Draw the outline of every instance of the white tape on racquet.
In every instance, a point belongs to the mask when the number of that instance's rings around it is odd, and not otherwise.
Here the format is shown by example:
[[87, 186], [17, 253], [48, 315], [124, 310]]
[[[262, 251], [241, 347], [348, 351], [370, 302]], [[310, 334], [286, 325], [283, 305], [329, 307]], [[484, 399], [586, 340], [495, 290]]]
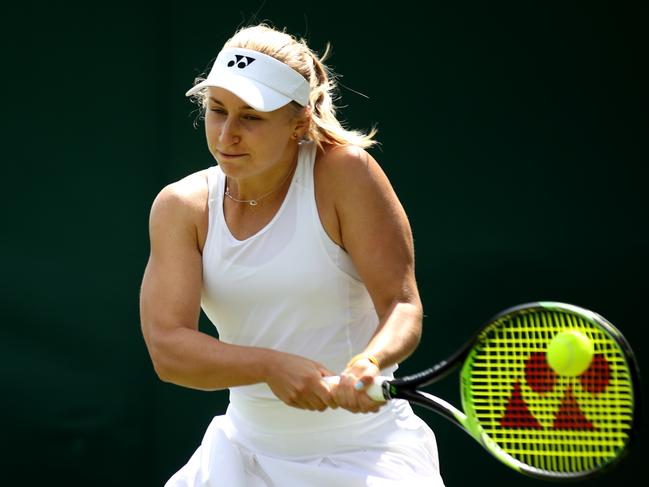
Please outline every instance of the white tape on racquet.
[[[386, 402], [386, 398], [384, 396], [382, 386], [385, 381], [393, 379], [389, 377], [380, 376], [374, 377], [374, 383], [370, 385], [368, 389], [365, 391], [369, 397], [378, 402]], [[327, 384], [334, 385], [340, 382], [340, 376], [327, 376], [322, 378]]]

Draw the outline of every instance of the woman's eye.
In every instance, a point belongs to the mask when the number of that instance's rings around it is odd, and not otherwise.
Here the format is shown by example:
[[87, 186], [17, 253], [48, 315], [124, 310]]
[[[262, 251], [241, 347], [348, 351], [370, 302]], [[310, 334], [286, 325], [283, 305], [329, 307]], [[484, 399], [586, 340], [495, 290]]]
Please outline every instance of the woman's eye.
[[253, 115], [246, 115], [245, 114], [244, 119], [249, 120], [260, 120], [262, 119], [258, 117]]
[[210, 108], [210, 111], [220, 114], [224, 114], [226, 112], [221, 108]]

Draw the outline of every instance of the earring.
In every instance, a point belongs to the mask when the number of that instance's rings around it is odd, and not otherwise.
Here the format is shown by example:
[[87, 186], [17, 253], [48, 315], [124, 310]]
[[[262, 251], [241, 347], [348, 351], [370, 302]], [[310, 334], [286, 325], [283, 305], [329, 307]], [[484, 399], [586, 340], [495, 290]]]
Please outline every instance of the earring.
[[292, 138], [294, 139], [298, 139], [299, 135], [297, 132], [295, 132], [292, 134]]

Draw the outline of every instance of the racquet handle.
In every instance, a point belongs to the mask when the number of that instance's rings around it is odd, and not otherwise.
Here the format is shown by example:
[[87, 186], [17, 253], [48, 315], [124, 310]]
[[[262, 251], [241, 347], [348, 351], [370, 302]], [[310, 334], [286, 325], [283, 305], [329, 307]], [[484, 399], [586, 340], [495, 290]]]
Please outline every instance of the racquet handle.
[[[374, 383], [370, 385], [366, 392], [369, 397], [378, 402], [384, 402], [387, 400], [383, 393], [383, 383], [393, 378], [382, 376], [378, 376], [374, 378]], [[338, 384], [340, 380], [340, 376], [327, 376], [322, 379], [328, 384]]]

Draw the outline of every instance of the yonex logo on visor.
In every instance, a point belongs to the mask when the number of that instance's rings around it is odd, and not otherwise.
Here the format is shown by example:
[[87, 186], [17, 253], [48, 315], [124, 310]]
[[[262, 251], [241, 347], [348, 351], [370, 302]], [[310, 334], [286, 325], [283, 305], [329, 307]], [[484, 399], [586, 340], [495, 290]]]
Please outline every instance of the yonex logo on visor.
[[228, 67], [232, 67], [236, 65], [238, 68], [242, 69], [250, 65], [256, 59], [248, 56], [239, 55], [235, 55], [236, 60], [230, 60], [227, 64]]
[[225, 89], [242, 99], [249, 106], [260, 111], [273, 111], [293, 101], [302, 106], [307, 106], [309, 99], [310, 89], [309, 82], [299, 73], [283, 62], [273, 57], [257, 51], [243, 48], [225, 48], [218, 55], [207, 78], [190, 89], [185, 95], [190, 96], [207, 87], [217, 87]]

